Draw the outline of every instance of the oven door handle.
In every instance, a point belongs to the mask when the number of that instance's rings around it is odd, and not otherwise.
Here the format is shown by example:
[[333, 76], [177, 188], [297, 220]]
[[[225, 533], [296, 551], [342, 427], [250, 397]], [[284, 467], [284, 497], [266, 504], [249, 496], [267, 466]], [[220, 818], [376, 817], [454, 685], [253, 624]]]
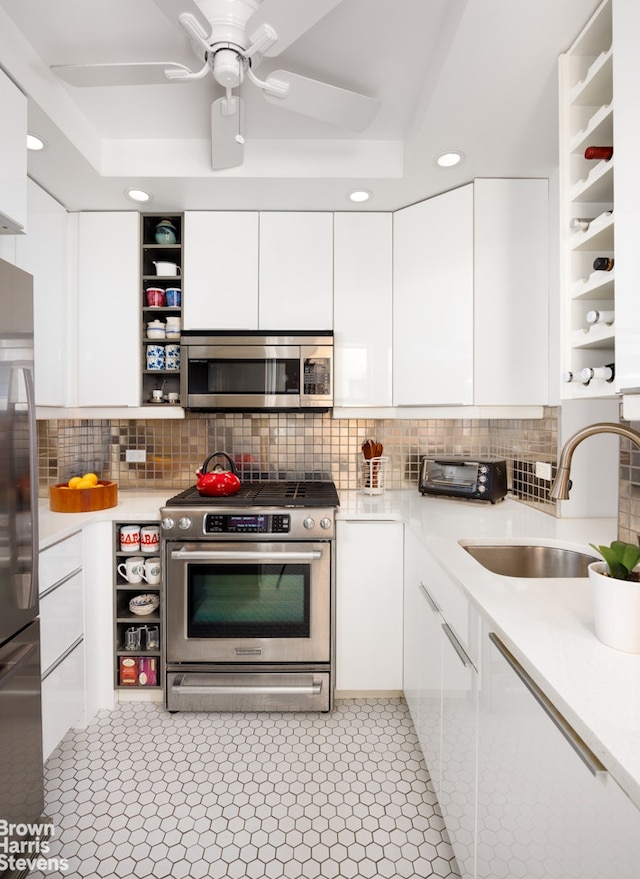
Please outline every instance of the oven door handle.
[[230, 550], [218, 551], [214, 550], [208, 551], [193, 551], [183, 548], [171, 552], [171, 560], [195, 560], [228, 561], [240, 560], [253, 561], [265, 560], [272, 561], [312, 561], [320, 559], [322, 555], [322, 550], [273, 552], [266, 551]]
[[319, 695], [322, 690], [322, 680], [315, 680], [309, 685], [273, 685], [262, 684], [253, 685], [231, 684], [194, 684], [176, 683], [172, 689], [175, 694], [189, 695], [210, 694], [231, 694], [235, 695], [251, 693], [256, 694], [288, 694]]

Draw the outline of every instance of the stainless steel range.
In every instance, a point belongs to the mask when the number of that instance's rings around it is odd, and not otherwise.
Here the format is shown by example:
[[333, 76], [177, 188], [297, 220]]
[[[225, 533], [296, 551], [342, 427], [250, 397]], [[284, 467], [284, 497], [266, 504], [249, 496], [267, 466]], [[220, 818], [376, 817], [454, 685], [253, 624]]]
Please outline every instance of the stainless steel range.
[[169, 500], [161, 511], [163, 561], [165, 573], [164, 620], [166, 668], [165, 704], [168, 710], [210, 711], [329, 711], [333, 707], [334, 677], [334, 562], [335, 514], [339, 501], [334, 483], [325, 481], [274, 481], [244, 483], [237, 494], [221, 498], [204, 497], [193, 487]]

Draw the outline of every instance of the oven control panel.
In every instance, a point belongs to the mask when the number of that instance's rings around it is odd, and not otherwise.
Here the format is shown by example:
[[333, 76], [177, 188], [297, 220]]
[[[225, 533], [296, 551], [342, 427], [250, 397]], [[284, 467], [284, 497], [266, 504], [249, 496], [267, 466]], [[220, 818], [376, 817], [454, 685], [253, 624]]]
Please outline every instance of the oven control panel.
[[217, 513], [205, 514], [204, 525], [204, 534], [289, 534], [291, 529], [291, 520], [289, 514], [273, 514], [253, 513], [249, 514]]
[[312, 539], [329, 540], [335, 537], [335, 509], [326, 507], [272, 508], [254, 508], [244, 507], [235, 511], [216, 509], [205, 510], [185, 506], [161, 509], [161, 534], [164, 541], [186, 541], [205, 538], [214, 541], [230, 538], [240, 541], [248, 541], [260, 536], [263, 540], [294, 539], [308, 540]]

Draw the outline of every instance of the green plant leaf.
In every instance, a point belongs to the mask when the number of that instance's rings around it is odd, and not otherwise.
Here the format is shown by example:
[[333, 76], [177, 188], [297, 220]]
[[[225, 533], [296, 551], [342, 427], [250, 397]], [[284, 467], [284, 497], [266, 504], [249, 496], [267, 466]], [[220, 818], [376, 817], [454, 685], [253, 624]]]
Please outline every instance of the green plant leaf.
[[627, 579], [629, 574], [640, 560], [640, 547], [636, 545], [617, 540], [612, 542], [610, 546], [598, 546], [589, 544], [601, 554], [607, 564], [610, 573], [612, 577], [623, 580]]

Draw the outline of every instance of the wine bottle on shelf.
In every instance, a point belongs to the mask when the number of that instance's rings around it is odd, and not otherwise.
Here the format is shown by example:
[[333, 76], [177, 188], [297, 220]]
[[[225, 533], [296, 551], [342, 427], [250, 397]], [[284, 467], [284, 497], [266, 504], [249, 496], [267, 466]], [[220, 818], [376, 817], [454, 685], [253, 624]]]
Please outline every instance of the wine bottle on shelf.
[[615, 365], [613, 363], [602, 366], [588, 367], [583, 369], [580, 374], [583, 384], [589, 385], [591, 381], [603, 381], [609, 383], [613, 382], [615, 375]]
[[614, 323], [615, 317], [615, 312], [612, 310], [592, 310], [586, 313], [586, 321], [589, 325], [604, 324], [610, 325]]
[[593, 270], [598, 271], [611, 271], [614, 266], [614, 258], [610, 257], [597, 257], [593, 263]]
[[570, 220], [569, 226], [571, 231], [587, 231], [591, 222], [593, 222], [593, 218], [587, 218], [575, 217]]
[[585, 149], [584, 158], [590, 160], [603, 160], [607, 161], [611, 159], [613, 155], [613, 146], [590, 146]]

